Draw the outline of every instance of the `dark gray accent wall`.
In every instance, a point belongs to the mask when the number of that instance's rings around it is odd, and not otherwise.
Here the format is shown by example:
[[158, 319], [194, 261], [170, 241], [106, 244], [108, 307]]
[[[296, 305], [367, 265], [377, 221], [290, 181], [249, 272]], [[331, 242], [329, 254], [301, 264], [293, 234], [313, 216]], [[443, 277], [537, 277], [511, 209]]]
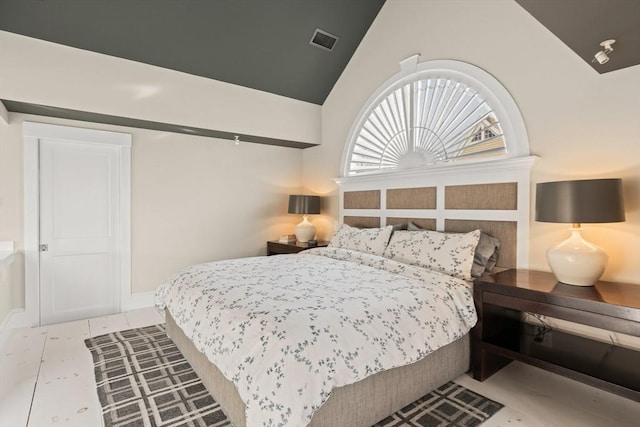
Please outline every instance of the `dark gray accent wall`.
[[75, 110], [35, 104], [8, 100], [0, 100], [5, 106], [9, 112], [23, 113], [43, 116], [91, 122], [146, 129], [214, 138], [222, 139], [235, 140], [235, 136], [239, 136], [239, 141], [245, 143], [247, 142], [302, 149], [316, 146], [318, 144], [296, 141], [279, 139], [220, 130], [201, 128], [136, 119]]
[[[178, 0], [0, 0], [0, 29], [61, 44], [154, 65], [235, 84], [321, 105], [328, 95], [382, 6], [386, 0]], [[317, 27], [340, 38], [332, 52], [316, 48], [308, 43]]]

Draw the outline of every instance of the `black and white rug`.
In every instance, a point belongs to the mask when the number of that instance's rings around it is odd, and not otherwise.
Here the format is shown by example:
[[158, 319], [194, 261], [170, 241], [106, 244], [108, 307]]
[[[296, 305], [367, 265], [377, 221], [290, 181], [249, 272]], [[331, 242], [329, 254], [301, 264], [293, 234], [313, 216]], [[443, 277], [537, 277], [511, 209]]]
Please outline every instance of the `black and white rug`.
[[[86, 345], [92, 353], [99, 400], [102, 408], [105, 427], [164, 426], [204, 427], [209, 426], [231, 426], [219, 405], [210, 395], [198, 377], [172, 341], [166, 334], [164, 324], [147, 327], [112, 333], [85, 340]], [[420, 427], [451, 426], [478, 426], [504, 406], [454, 383], [449, 382], [381, 421], [374, 427]]]

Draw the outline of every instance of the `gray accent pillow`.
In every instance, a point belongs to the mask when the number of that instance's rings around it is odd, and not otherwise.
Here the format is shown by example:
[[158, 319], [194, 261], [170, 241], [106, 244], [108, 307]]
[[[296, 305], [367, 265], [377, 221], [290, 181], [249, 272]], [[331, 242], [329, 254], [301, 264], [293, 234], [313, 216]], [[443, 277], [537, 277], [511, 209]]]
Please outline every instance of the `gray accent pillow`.
[[406, 226], [402, 224], [394, 224], [393, 226], [392, 224], [393, 230], [393, 232], [403, 230], [407, 230], [407, 226]]
[[[500, 247], [500, 240], [482, 232], [477, 246], [475, 251], [473, 263], [471, 270], [471, 277], [480, 277], [485, 272], [491, 273], [495, 266]], [[425, 230], [412, 222], [408, 222], [407, 230], [412, 231]]]
[[473, 277], [480, 277], [485, 272], [491, 273], [495, 266], [500, 247], [500, 240], [482, 232], [474, 256], [474, 261], [471, 272]]
[[412, 222], [410, 221], [409, 221], [407, 226], [407, 230], [410, 231], [416, 231], [427, 230], [427, 229], [420, 227]]

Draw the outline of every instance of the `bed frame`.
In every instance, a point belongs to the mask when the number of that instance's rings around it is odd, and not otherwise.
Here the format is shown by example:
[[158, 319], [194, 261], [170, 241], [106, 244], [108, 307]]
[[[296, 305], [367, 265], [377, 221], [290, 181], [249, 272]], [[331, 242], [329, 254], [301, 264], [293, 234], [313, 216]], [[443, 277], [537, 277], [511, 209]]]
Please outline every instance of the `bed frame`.
[[[462, 338], [434, 352], [420, 361], [410, 365], [381, 372], [356, 383], [335, 389], [327, 401], [315, 414], [309, 425], [315, 427], [369, 427], [432, 390], [467, 371], [470, 365], [468, 334]], [[171, 315], [167, 311], [166, 320], [167, 332], [231, 421], [235, 427], [246, 427], [245, 406], [233, 383], [225, 378], [219, 369], [206, 358], [176, 324]]]
[[[530, 170], [534, 157], [469, 164], [435, 166], [427, 170], [394, 172], [389, 174], [370, 175], [335, 179], [340, 187], [340, 220], [352, 226], [365, 227], [378, 227], [391, 224], [406, 225], [410, 220], [420, 227], [443, 231], [464, 232], [480, 228], [487, 233], [500, 239], [502, 244], [497, 264], [501, 268], [526, 268], [528, 263], [528, 250]], [[465, 337], [437, 350], [419, 362], [375, 374], [359, 382], [335, 389], [322, 407], [315, 413], [310, 425], [314, 427], [367, 427], [372, 425], [445, 383], [469, 370], [469, 336]], [[175, 323], [171, 313], [167, 312], [167, 331], [235, 427], [246, 427], [245, 406], [234, 386], [194, 345]]]

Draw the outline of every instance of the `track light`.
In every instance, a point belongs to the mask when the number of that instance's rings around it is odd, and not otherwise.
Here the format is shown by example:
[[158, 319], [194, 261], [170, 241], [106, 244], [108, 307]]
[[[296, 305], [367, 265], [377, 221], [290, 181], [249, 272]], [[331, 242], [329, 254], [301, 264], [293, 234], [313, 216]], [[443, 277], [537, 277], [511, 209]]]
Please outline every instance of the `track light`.
[[613, 38], [602, 42], [600, 44], [604, 49], [597, 52], [594, 56], [592, 62], [596, 62], [596, 61], [600, 64], [606, 64], [609, 60], [609, 53], [613, 51], [612, 44], [616, 42]]

